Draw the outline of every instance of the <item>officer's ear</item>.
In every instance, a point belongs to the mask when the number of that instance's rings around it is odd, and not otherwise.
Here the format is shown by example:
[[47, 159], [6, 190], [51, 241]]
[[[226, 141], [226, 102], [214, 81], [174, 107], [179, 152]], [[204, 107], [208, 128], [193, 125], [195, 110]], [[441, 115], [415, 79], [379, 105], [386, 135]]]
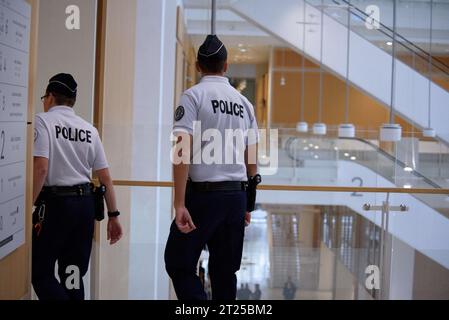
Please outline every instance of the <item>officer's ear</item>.
[[56, 99], [53, 93], [49, 93], [48, 96], [49, 105], [52, 106], [56, 104]]
[[196, 64], [195, 64], [197, 72], [200, 73], [202, 73], [202, 70], [201, 69], [198, 61], [196, 61]]
[[223, 69], [223, 73], [226, 73], [228, 69], [228, 63], [226, 62], [225, 61]]

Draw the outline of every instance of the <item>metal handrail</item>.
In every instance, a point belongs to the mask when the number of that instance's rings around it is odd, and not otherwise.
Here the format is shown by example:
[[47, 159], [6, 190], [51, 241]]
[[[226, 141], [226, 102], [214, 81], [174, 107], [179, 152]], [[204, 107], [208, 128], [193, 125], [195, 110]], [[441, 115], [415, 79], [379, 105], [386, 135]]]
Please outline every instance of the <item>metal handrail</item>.
[[[270, 185], [259, 185], [257, 190], [270, 191], [294, 191], [327, 192], [342, 192], [375, 193], [390, 193], [413, 194], [440, 194], [449, 195], [449, 189], [437, 189], [415, 188], [408, 189], [398, 188], [374, 187], [351, 187], [329, 186], [316, 186]], [[116, 186], [139, 187], [151, 187], [172, 188], [174, 187], [174, 183], [170, 181], [147, 181], [125, 180], [116, 180], [112, 182]]]

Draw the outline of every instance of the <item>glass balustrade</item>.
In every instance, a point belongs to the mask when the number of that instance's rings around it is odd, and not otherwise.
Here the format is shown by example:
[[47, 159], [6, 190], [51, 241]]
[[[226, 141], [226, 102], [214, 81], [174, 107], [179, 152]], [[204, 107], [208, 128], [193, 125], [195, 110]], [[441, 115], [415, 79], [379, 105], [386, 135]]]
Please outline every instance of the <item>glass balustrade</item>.
[[[434, 203], [433, 207], [426, 205], [414, 195], [405, 193], [321, 192], [277, 190], [261, 190], [258, 194], [256, 210], [252, 215], [252, 224], [246, 229], [244, 249], [241, 267], [237, 274], [239, 291], [237, 296], [243, 300], [252, 299], [245, 287], [254, 293], [256, 285], [261, 289], [261, 299], [308, 299], [327, 300], [331, 299], [366, 300], [393, 299], [449, 299], [447, 284], [449, 280], [449, 215], [444, 216], [434, 209], [442, 203]], [[92, 297], [104, 299], [176, 299], [165, 270], [163, 255], [172, 215], [172, 188], [118, 186], [117, 190], [124, 213], [121, 218], [125, 231], [125, 236], [116, 247], [111, 247], [106, 243], [104, 230], [97, 230], [97, 242], [91, 267]], [[208, 251], [203, 250], [198, 267], [204, 268], [204, 287], [208, 293], [210, 282], [208, 276]], [[434, 195], [418, 194], [429, 202], [434, 202]], [[445, 210], [449, 207], [449, 202], [445, 202]]]

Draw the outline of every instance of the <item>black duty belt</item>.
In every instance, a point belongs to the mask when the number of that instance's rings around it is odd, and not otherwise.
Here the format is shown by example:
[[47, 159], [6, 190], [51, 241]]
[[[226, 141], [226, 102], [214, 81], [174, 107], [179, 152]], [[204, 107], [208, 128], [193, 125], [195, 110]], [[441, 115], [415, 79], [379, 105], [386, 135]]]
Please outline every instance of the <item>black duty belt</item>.
[[80, 196], [88, 196], [93, 194], [92, 189], [93, 185], [89, 183], [86, 183], [88, 184], [84, 184], [75, 186], [56, 186], [44, 187], [42, 190], [41, 195], [44, 197], [57, 197]]
[[189, 180], [187, 184], [187, 188], [192, 190], [201, 192], [218, 191], [245, 191], [247, 187], [247, 182], [235, 181], [212, 182], [194, 182]]

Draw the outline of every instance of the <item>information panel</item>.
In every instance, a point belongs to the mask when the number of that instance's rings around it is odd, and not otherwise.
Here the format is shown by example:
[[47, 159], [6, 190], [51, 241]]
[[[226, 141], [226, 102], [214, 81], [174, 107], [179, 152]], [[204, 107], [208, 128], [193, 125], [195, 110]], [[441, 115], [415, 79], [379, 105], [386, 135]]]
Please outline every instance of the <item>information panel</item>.
[[31, 7], [23, 0], [0, 0], [0, 260], [25, 243], [25, 195], [27, 128], [28, 83], [29, 45]]

